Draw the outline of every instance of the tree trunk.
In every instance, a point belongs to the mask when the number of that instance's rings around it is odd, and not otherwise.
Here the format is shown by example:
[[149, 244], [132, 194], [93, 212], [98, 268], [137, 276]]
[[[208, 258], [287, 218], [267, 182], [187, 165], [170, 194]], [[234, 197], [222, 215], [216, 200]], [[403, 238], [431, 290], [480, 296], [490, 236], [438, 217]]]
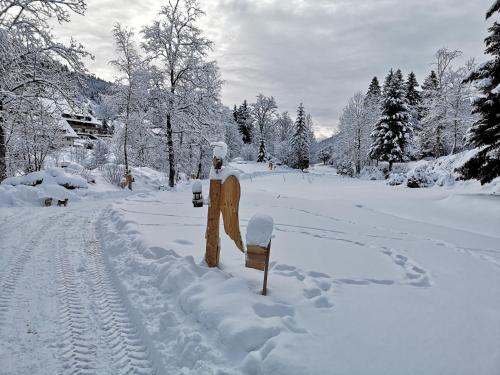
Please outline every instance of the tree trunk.
[[456, 119], [454, 121], [454, 140], [452, 149], [451, 153], [453, 156], [456, 152], [457, 146], [457, 141], [458, 123]]
[[6, 178], [6, 143], [5, 134], [3, 126], [3, 104], [0, 100], [0, 181]]
[[393, 165], [393, 161], [391, 161], [393, 160], [389, 161], [389, 172], [393, 171], [392, 170]]
[[196, 179], [200, 179], [202, 171], [202, 167], [203, 153], [203, 147], [200, 143], [200, 157], [198, 165], [198, 169], [197, 172]]
[[174, 187], [175, 183], [175, 163], [173, 143], [173, 136], [171, 120], [171, 115], [167, 113], [167, 144], [168, 148], [169, 170], [169, 185], [170, 187]]

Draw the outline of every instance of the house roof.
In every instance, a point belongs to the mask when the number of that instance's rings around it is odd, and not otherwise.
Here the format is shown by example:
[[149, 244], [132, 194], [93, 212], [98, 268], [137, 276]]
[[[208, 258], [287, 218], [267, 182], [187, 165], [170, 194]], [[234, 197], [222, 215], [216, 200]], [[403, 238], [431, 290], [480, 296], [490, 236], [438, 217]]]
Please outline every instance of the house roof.
[[68, 123], [65, 119], [61, 117], [59, 121], [59, 125], [64, 132], [65, 132], [65, 136], [69, 138], [79, 138], [79, 137], [74, 130]]

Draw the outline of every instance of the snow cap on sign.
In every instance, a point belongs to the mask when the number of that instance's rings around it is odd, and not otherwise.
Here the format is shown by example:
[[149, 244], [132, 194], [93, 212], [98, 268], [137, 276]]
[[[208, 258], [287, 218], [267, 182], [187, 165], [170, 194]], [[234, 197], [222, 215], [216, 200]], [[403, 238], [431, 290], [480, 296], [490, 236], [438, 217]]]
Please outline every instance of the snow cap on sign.
[[225, 158], [227, 154], [228, 148], [227, 144], [223, 142], [212, 142], [210, 145], [214, 148], [213, 151], [213, 156], [219, 159], [223, 159]]
[[200, 180], [194, 180], [192, 184], [192, 192], [195, 193], [201, 193], [202, 191], [202, 184]]
[[273, 218], [271, 216], [264, 214], [255, 214], [249, 221], [247, 228], [246, 237], [246, 241], [247, 245], [253, 245], [263, 247], [267, 247], [270, 241], [271, 241], [274, 224]]

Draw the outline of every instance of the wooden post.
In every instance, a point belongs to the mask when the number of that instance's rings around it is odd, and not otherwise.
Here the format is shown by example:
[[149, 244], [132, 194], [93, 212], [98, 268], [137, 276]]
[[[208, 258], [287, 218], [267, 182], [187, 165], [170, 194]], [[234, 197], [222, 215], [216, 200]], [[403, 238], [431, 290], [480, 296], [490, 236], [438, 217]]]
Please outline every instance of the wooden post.
[[262, 295], [267, 295], [267, 283], [269, 264], [270, 254], [270, 250], [271, 242], [270, 242], [267, 248], [267, 251], [265, 263], [264, 277], [263, 284]]
[[210, 180], [210, 205], [208, 209], [207, 229], [206, 236], [206, 253], [205, 258], [206, 262], [209, 267], [217, 267], [219, 263], [220, 244], [219, 229], [221, 206], [221, 180]]

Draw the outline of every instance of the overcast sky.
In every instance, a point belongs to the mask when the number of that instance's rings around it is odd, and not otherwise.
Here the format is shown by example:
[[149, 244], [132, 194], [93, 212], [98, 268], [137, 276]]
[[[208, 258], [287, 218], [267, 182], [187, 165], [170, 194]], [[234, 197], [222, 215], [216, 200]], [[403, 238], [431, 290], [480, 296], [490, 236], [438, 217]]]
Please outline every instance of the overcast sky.
[[[318, 135], [329, 135], [337, 124], [341, 111], [350, 96], [359, 90], [365, 91], [374, 74], [382, 81], [390, 67], [401, 68], [405, 75], [413, 69], [420, 83], [431, 68], [434, 52], [441, 47], [463, 50], [464, 58], [474, 57], [483, 62], [483, 40], [487, 33], [484, 15], [493, 0], [199, 0], [206, 14], [201, 23], [207, 36], [215, 42], [213, 57], [218, 61], [225, 84], [223, 90], [223, 102], [231, 107], [246, 98], [251, 102], [259, 92], [274, 96], [281, 110], [289, 110], [294, 118], [297, 104], [302, 101], [313, 117]], [[109, 80], [113, 79], [114, 71], [108, 63], [113, 57], [114, 49], [111, 31], [114, 22], [120, 22], [138, 30], [153, 20], [163, 2], [159, 0], [87, 0], [88, 9], [85, 17], [73, 17], [72, 23], [57, 27], [56, 34], [64, 40], [72, 36], [83, 44], [96, 58], [87, 65], [92, 73]]]

